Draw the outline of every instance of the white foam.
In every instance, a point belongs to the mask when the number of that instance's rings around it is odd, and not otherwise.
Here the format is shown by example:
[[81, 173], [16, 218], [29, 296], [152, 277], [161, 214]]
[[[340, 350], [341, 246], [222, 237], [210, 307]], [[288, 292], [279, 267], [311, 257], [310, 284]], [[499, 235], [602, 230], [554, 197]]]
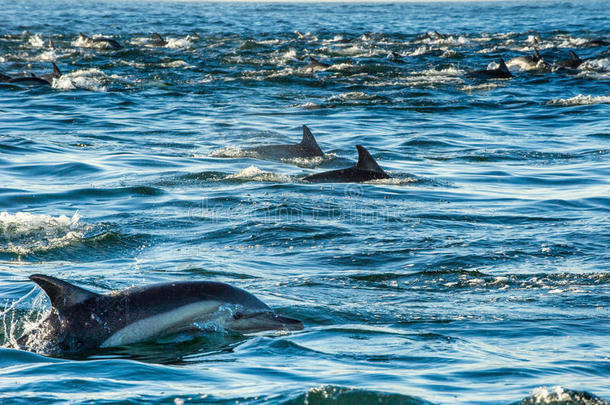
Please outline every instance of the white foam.
[[19, 212], [12, 214], [5, 212], [0, 212], [0, 251], [10, 252], [21, 255], [36, 251], [43, 251], [67, 245], [83, 238], [90, 226], [80, 223], [80, 217], [77, 212], [71, 218], [64, 215], [56, 217], [43, 214], [33, 214], [26, 212]]
[[241, 180], [262, 181], [269, 182], [290, 182], [290, 177], [288, 176], [270, 172], [263, 171], [255, 166], [251, 166], [241, 170], [238, 173], [226, 176], [226, 180], [232, 180], [236, 179]]
[[582, 105], [601, 104], [606, 104], [610, 103], [610, 96], [598, 96], [584, 95], [580, 94], [574, 97], [565, 99], [556, 99], [550, 100], [547, 104], [555, 105], [568, 106]]
[[212, 151], [209, 156], [214, 157], [221, 157], [236, 158], [243, 157], [252, 156], [251, 152], [246, 150], [241, 149], [236, 147], [228, 146], [230, 147], [224, 147], [220, 149]]
[[168, 48], [191, 48], [193, 44], [190, 37], [188, 36], [187, 36], [183, 38], [174, 39], [176, 38], [168, 38], [166, 39], [167, 43], [165, 46]]
[[41, 34], [35, 34], [28, 39], [28, 43], [33, 47], [35, 47], [40, 48], [44, 46], [44, 41], [40, 35]]
[[91, 69], [77, 70], [63, 75], [58, 78], [53, 79], [52, 87], [61, 90], [65, 90], [84, 89], [94, 91], [106, 91], [104, 83], [107, 77], [103, 72], [98, 69], [93, 68]]

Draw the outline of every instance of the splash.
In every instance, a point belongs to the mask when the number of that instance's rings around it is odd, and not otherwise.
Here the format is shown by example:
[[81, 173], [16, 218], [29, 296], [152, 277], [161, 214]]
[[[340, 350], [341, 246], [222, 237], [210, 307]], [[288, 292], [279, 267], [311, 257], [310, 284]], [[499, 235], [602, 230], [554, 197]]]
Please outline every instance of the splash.
[[241, 170], [235, 174], [229, 175], [224, 179], [231, 180], [248, 180], [252, 181], [275, 182], [279, 182], [281, 183], [290, 182], [290, 177], [288, 176], [270, 172], [263, 171], [255, 166], [251, 166]]
[[569, 106], [583, 105], [602, 104], [610, 104], [610, 96], [598, 96], [584, 95], [580, 94], [574, 97], [565, 99], [555, 99], [551, 100], [546, 103], [552, 105]]
[[84, 238], [89, 226], [81, 223], [78, 211], [71, 218], [64, 215], [56, 217], [43, 214], [33, 214], [26, 212], [19, 212], [15, 214], [10, 214], [6, 212], [0, 212], [0, 252], [12, 253], [20, 256], [35, 252], [45, 251], [69, 245]]
[[104, 92], [107, 90], [104, 83], [108, 78], [103, 72], [98, 69], [93, 68], [91, 69], [78, 70], [64, 74], [60, 77], [53, 80], [52, 87], [59, 90], [69, 90], [82, 89], [86, 90]]

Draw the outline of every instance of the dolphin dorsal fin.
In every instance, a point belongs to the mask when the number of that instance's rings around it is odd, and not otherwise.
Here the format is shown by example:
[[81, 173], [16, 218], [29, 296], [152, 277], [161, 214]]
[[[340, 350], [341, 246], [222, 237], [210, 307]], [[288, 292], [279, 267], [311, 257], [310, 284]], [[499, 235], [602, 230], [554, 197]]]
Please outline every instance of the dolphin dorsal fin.
[[63, 75], [62, 74], [60, 70], [58, 68], [54, 62], [50, 62], [52, 63], [53, 71], [53, 76], [59, 77]]
[[51, 49], [55, 49], [54, 43], [52, 39], [53, 38], [49, 38], [49, 48]]
[[162, 36], [161, 38], [161, 35], [155, 32], [155, 33], [152, 34], [153, 38], [157, 39], [161, 41], [163, 41], [164, 40]]
[[498, 59], [499, 67], [498, 69], [504, 73], [510, 74], [510, 72], [505, 63], [504, 59], [502, 58]]
[[569, 52], [570, 58], [571, 59], [569, 60], [580, 61], [580, 59], [576, 53], [574, 51], [570, 50]]
[[91, 39], [86, 35], [81, 32], [79, 32], [79, 36], [84, 39], [87, 40]]
[[60, 312], [72, 306], [80, 303], [88, 299], [98, 296], [98, 294], [86, 290], [54, 277], [38, 274], [34, 274], [28, 278], [33, 281], [43, 289], [49, 298], [52, 306]]
[[373, 171], [378, 172], [385, 173], [370, 154], [363, 146], [357, 145], [356, 147], [358, 151], [358, 162], [356, 168], [363, 170]]
[[533, 57], [534, 60], [537, 61], [541, 59], [541, 57], [537, 48], [534, 48]]
[[318, 144], [313, 135], [307, 126], [302, 125], [303, 133], [302, 141], [300, 142], [300, 146], [307, 150], [311, 151], [313, 153], [317, 156], [321, 156], [324, 154]]

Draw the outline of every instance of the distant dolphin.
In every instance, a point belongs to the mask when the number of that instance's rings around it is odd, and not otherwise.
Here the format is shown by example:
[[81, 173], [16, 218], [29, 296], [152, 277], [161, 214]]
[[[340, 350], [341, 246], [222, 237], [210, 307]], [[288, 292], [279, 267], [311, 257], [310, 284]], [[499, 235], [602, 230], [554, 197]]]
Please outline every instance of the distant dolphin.
[[610, 42], [606, 40], [599, 38], [595, 39], [590, 40], [583, 44], [583, 46], [587, 47], [604, 46], [610, 46]]
[[107, 37], [99, 37], [93, 38], [86, 35], [82, 33], [79, 33], [79, 38], [84, 42], [88, 44], [88, 46], [95, 46], [95, 44], [105, 44], [106, 46], [115, 50], [121, 49], [124, 47], [115, 40], [111, 38]]
[[309, 56], [310, 62], [306, 67], [305, 65], [305, 69], [318, 70], [323, 70], [328, 69], [331, 65], [319, 61], [311, 56]]
[[152, 36], [153, 40], [148, 43], [148, 45], [153, 46], [161, 47], [166, 46], [168, 42], [159, 34], [157, 33], [153, 33]]
[[493, 69], [486, 69], [474, 71], [467, 74], [467, 76], [476, 78], [481, 79], [506, 78], [512, 78], [513, 76], [508, 69], [503, 59], [501, 58], [497, 61], [500, 67]]
[[266, 159], [276, 160], [298, 158], [307, 158], [323, 156], [324, 154], [315, 139], [313, 135], [307, 126], [302, 125], [303, 135], [301, 142], [297, 144], [277, 145], [265, 145], [244, 149], [244, 150], [256, 152], [257, 156]]
[[579, 67], [583, 62], [576, 54], [575, 52], [571, 51], [569, 53], [569, 58], [556, 63], [555, 66], [561, 68], [568, 68], [575, 69]]
[[25, 334], [17, 340], [18, 348], [31, 350], [42, 342], [63, 352], [74, 353], [99, 348], [119, 346], [143, 341], [160, 336], [195, 329], [194, 323], [212, 320], [231, 330], [248, 333], [269, 330], [299, 330], [303, 328], [302, 322], [275, 314], [268, 306], [251, 294], [241, 289], [219, 282], [188, 281], [159, 284], [131, 288], [106, 294], [97, 294], [53, 277], [36, 274], [28, 277], [43, 289], [51, 301], [52, 309], [46, 318], [33, 330]]
[[315, 183], [330, 183], [353, 182], [364, 182], [372, 180], [391, 178], [381, 168], [365, 148], [360, 145], [356, 145], [359, 155], [357, 164], [349, 168], [329, 171], [315, 174], [305, 177], [303, 181]]

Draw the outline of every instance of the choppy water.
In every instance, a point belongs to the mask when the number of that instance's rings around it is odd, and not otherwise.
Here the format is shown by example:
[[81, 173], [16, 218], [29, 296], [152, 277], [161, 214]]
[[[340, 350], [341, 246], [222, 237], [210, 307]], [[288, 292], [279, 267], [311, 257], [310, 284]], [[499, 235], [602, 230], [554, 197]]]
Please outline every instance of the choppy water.
[[[610, 274], [610, 56], [607, 47], [586, 45], [587, 39], [610, 38], [608, 2], [377, 4], [259, 4], [178, 2], [42, 2], [4, 2], [0, 19], [0, 72], [10, 75], [49, 73], [51, 60], [65, 73], [48, 88], [0, 83], [0, 289], [3, 344], [49, 308], [45, 296], [26, 278], [34, 272], [55, 275], [100, 292], [160, 281], [205, 279], [227, 282], [253, 292], [281, 314], [305, 321], [305, 330], [293, 333], [266, 333], [246, 337], [220, 332], [105, 350], [85, 358], [52, 357], [5, 348], [0, 350], [0, 402], [5, 403], [266, 403], [421, 404], [602, 403], [609, 398]], [[468, 71], [484, 68], [501, 56], [508, 60], [531, 53], [538, 32], [542, 56], [552, 64], [574, 50], [586, 62], [574, 71], [524, 71], [513, 66], [514, 79], [482, 82], [464, 77]], [[307, 174], [354, 164], [357, 144], [365, 145], [394, 180], [356, 185], [312, 185], [300, 181]], [[258, 160], [242, 152], [243, 147], [300, 141], [300, 126], [307, 123], [327, 155], [321, 159], [280, 162]], [[84, 48], [77, 32], [111, 36], [125, 46], [120, 50]], [[308, 54], [332, 66], [319, 72], [306, 69]], [[167, 46], [147, 46], [152, 31], [167, 37]], [[419, 37], [432, 29], [449, 35], [445, 38]]]

